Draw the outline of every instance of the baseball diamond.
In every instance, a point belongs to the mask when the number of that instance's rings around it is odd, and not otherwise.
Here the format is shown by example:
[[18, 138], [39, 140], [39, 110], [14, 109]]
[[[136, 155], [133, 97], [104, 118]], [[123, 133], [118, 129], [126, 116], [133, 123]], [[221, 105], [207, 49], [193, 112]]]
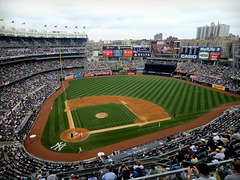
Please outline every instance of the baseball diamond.
[[[238, 103], [239, 98], [229, 93], [220, 91], [183, 81], [174, 79], [151, 76], [114, 76], [110, 77], [85, 78], [69, 81], [64, 81], [68, 100], [66, 99], [62, 88], [45, 102], [37, 120], [29, 134], [37, 134], [37, 137], [31, 145], [26, 139], [26, 147], [28, 151], [39, 157], [46, 159], [70, 161], [75, 161], [95, 157], [98, 152], [103, 151], [106, 153], [110, 153], [115, 150], [121, 149], [150, 140], [156, 139], [170, 133], [197, 127], [209, 121], [231, 106]], [[97, 105], [110, 105], [112, 104], [119, 104], [124, 106], [137, 117], [136, 121], [131, 123], [125, 123], [114, 125], [109, 125], [104, 128], [98, 125], [94, 127], [90, 124], [84, 127], [86, 122], [82, 122], [81, 108], [92, 108]], [[111, 116], [106, 109], [101, 108], [92, 112], [93, 121], [97, 121], [102, 122]], [[74, 128], [70, 128], [65, 102], [67, 101], [73, 118]], [[59, 152], [50, 148], [61, 141], [67, 144]], [[107, 118], [96, 118], [95, 114], [104, 112], [108, 114]], [[138, 109], [143, 104], [143, 114], [138, 114], [133, 108]], [[157, 117], [148, 118], [147, 115], [151, 116], [150, 112], [155, 112], [159, 113]], [[65, 133], [69, 140], [64, 139], [61, 135]], [[38, 147], [43, 148], [45, 153], [36, 149]], [[74, 138], [71, 139], [71, 133], [76, 133]], [[82, 148], [82, 153], [78, 153], [79, 146]], [[132, 105], [128, 99], [135, 99]], [[157, 125], [161, 119], [161, 128]], [[145, 104], [151, 105], [149, 109]], [[159, 108], [159, 110], [154, 110], [154, 108]], [[79, 134], [83, 132], [83, 137]], [[49, 154], [55, 154], [51, 157]], [[52, 111], [50, 108], [52, 104]], [[73, 111], [79, 111], [78, 113]], [[64, 153], [64, 156], [60, 155]]]

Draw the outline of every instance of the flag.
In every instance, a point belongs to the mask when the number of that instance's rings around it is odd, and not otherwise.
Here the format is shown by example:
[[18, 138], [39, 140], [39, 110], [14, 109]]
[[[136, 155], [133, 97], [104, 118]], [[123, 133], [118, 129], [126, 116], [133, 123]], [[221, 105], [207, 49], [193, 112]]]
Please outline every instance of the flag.
[[11, 22], [14, 23], [14, 20]]
[[25, 25], [25, 22], [23, 22], [22, 25]]
[[53, 26], [56, 28], [57, 28], [57, 25]]
[[75, 28], [78, 28], [78, 26], [75, 26]]
[[64, 27], [67, 28], [67, 26]]
[[47, 27], [47, 25], [44, 25], [44, 27]]
[[0, 19], [0, 21], [4, 21], [4, 19]]

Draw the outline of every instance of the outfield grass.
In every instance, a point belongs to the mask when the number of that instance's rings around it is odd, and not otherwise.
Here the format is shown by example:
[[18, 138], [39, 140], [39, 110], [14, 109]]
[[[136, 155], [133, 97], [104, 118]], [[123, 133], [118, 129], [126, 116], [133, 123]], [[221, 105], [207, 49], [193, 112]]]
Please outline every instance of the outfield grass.
[[[161, 122], [161, 128], [158, 127], [158, 123], [154, 123], [139, 127], [134, 127], [95, 134], [91, 135], [83, 141], [75, 143], [67, 143], [67, 146], [63, 148], [61, 152], [70, 152], [77, 153], [80, 145], [84, 151], [86, 151], [100, 147], [115, 143], [168, 128], [192, 121], [197, 118], [215, 108], [225, 103], [236, 101], [240, 101], [240, 98], [235, 97], [180, 81], [172, 79], [149, 76], [114, 76], [112, 77], [85, 78], [74, 80], [69, 82], [70, 86], [66, 91], [69, 100], [72, 99], [83, 97], [106, 95], [111, 95], [124, 96], [142, 99], [152, 102], [156, 101], [156, 104], [164, 108], [172, 117], [175, 112], [176, 114], [176, 118], [167, 121]], [[49, 148], [58, 142], [61, 141], [59, 137], [63, 131], [69, 128], [67, 120], [67, 116], [64, 111], [65, 107], [64, 102], [66, 100], [63, 92], [55, 101], [50, 115], [42, 136], [41, 141], [43, 145]], [[81, 127], [77, 121], [74, 116], [75, 126]], [[99, 127], [94, 127], [93, 129], [101, 128]]]

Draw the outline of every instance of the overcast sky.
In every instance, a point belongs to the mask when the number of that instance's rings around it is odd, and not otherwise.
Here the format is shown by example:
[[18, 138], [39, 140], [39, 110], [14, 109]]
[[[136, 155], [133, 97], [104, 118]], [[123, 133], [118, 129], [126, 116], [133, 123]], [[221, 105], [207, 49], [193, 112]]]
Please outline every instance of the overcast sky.
[[[101, 39], [106, 40], [142, 39], [153, 39], [154, 35], [158, 33], [163, 33], [164, 39], [171, 35], [183, 39], [187, 39], [196, 38], [196, 27], [208, 25], [212, 22], [230, 25], [230, 33], [236, 35], [240, 35], [240, 19], [239, 0], [168, 0], [164, 1], [160, 0], [76, 0], [0, 0], [0, 19], [4, 18], [4, 21], [0, 21], [0, 25], [12, 26], [33, 29], [60, 30], [74, 30], [85, 31], [88, 35], [89, 39], [97, 41]], [[14, 20], [14, 24], [10, 22]], [[53, 27], [57, 24], [57, 28]], [[75, 26], [79, 27], [76, 30]], [[25, 25], [21, 24], [25, 22]]]

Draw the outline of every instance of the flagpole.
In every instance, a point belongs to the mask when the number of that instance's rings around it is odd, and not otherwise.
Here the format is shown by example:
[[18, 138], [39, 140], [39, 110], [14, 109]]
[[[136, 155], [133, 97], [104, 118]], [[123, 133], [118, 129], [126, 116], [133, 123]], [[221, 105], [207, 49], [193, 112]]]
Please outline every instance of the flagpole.
[[62, 65], [61, 52], [60, 46], [59, 48], [60, 60], [61, 76], [62, 81], [63, 80], [63, 76]]
[[[4, 20], [2, 17], [0, 20], [1, 23], [0, 23], [2, 27], [2, 24], [4, 25]], [[2, 22], [3, 22], [3, 23], [2, 23]]]
[[12, 23], [14, 24], [14, 30], [15, 28], [15, 21], [13, 19]]

